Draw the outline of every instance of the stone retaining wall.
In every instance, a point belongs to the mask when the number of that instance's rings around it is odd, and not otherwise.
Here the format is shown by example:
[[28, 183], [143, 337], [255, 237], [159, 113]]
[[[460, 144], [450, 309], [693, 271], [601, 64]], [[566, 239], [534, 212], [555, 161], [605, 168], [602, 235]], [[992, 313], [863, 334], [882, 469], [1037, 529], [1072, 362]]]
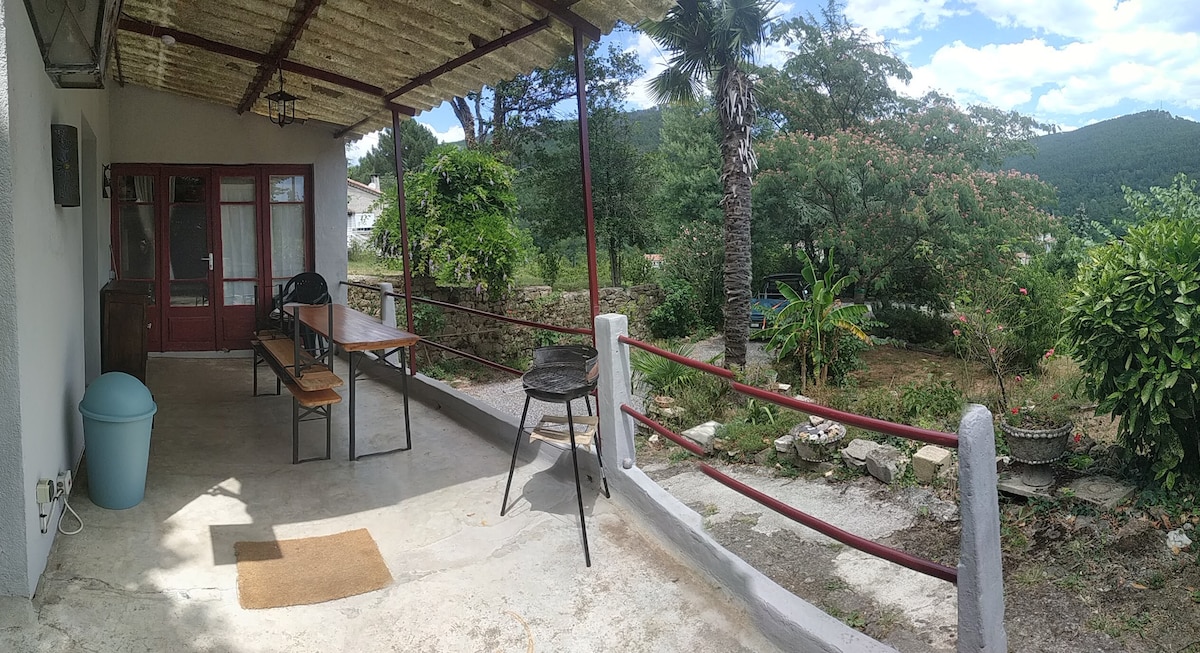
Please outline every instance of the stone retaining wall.
[[[534, 346], [591, 341], [588, 336], [575, 336], [501, 322], [494, 319], [417, 302], [414, 306], [415, 331], [424, 338], [523, 370]], [[414, 295], [526, 320], [567, 327], [590, 328], [589, 295], [587, 291], [557, 292], [546, 286], [533, 286], [515, 289], [496, 301], [467, 288], [439, 288], [429, 279], [414, 279]], [[632, 338], [647, 339], [646, 316], [662, 302], [663, 294], [659, 285], [649, 284], [623, 288], [600, 288], [600, 312], [627, 314]], [[380, 317], [380, 297], [378, 292], [350, 286], [347, 300], [352, 308]], [[396, 293], [404, 291], [402, 277], [370, 277], [353, 275], [349, 281], [375, 286], [382, 282], [392, 282]], [[419, 365], [434, 363], [450, 355], [431, 347], [420, 347]], [[405, 321], [404, 303], [399, 299], [396, 304], [397, 322], [402, 327]]]

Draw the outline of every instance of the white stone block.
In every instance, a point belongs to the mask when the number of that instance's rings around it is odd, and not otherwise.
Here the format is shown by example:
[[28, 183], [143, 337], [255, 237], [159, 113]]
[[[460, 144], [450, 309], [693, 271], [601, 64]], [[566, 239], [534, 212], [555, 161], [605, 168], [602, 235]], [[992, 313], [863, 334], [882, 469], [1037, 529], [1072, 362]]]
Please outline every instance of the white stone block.
[[942, 469], [952, 461], [952, 451], [935, 445], [928, 445], [923, 447], [914, 454], [912, 461], [914, 474], [919, 482], [928, 484], [938, 477]]

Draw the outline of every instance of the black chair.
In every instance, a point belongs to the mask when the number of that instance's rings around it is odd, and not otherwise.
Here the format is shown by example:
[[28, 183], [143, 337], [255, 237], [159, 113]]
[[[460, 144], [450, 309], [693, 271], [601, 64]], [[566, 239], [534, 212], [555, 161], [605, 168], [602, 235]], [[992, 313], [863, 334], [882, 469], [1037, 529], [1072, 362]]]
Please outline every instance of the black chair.
[[[283, 311], [283, 307], [288, 304], [324, 305], [332, 302], [326, 281], [320, 274], [313, 272], [302, 272], [291, 278], [274, 298], [271, 318], [281, 333], [290, 334], [293, 329], [292, 318]], [[307, 333], [302, 344], [306, 350], [313, 352], [317, 349], [316, 334]]]

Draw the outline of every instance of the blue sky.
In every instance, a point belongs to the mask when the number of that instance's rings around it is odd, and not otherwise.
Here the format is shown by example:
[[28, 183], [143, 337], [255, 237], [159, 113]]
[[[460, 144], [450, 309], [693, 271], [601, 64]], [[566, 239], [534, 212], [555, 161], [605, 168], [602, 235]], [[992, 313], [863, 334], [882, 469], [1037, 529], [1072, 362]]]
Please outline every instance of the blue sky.
[[[887, 41], [914, 73], [910, 84], [894, 84], [901, 93], [916, 96], [935, 89], [965, 104], [984, 104], [1019, 111], [1070, 130], [1109, 118], [1150, 109], [1160, 109], [1195, 120], [1200, 119], [1200, 3], [1193, 0], [846, 0], [845, 12], [852, 23]], [[626, 31], [607, 36], [604, 41], [637, 52], [647, 72], [630, 94], [629, 108], [652, 107], [642, 82], [660, 71], [666, 57], [648, 37]], [[462, 140], [462, 131], [447, 104], [416, 117], [442, 141]], [[825, 1], [807, 0], [779, 3], [777, 13], [784, 17], [818, 12]], [[761, 53], [761, 62], [778, 65], [788, 58], [783, 46], [766, 46]], [[347, 147], [348, 156], [354, 161], [377, 141], [373, 134]]]

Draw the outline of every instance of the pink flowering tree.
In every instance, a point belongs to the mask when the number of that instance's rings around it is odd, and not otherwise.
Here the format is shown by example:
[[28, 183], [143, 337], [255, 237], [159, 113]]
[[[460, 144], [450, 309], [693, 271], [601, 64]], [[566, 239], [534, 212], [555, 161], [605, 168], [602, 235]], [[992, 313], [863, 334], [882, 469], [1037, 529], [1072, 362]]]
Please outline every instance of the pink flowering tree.
[[[859, 278], [860, 287], [870, 294], [896, 294], [898, 281], [916, 271], [948, 281], [965, 271], [989, 270], [998, 273], [1011, 264], [1015, 250], [1050, 228], [1052, 217], [1039, 208], [1053, 197], [1053, 189], [1035, 178], [1011, 171], [997, 173], [978, 169], [964, 153], [952, 150], [929, 152], [921, 148], [903, 146], [881, 133], [847, 130], [816, 138], [803, 134], [782, 134], [762, 144], [757, 200], [770, 226], [786, 243], [807, 249], [810, 257], [821, 261], [824, 252], [836, 246], [848, 272]], [[914, 123], [913, 130], [933, 130]]]

